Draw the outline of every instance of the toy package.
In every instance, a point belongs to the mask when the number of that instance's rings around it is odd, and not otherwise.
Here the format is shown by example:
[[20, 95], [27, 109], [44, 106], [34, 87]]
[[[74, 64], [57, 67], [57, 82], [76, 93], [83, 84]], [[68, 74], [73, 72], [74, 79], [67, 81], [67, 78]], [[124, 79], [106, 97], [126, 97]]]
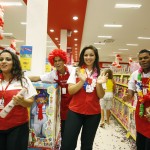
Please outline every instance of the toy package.
[[133, 134], [135, 136], [136, 136], [136, 132], [135, 119], [135, 110], [130, 110], [129, 117], [128, 128], [132, 135]]
[[38, 94], [34, 97], [34, 102], [30, 110], [30, 125], [29, 142], [29, 146], [28, 150], [54, 150], [59, 149], [60, 145], [61, 142], [59, 141], [61, 140], [60, 135], [60, 103], [61, 95], [59, 87], [57, 83], [50, 84], [48, 83], [36, 82], [32, 84], [34, 85], [36, 89]]

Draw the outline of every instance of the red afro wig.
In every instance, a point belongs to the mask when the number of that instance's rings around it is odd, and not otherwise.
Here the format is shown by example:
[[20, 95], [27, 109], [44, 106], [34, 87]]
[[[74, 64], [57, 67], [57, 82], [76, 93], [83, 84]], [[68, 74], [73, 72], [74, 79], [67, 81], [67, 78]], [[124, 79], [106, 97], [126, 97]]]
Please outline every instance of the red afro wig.
[[53, 67], [54, 65], [54, 59], [55, 57], [59, 57], [63, 60], [66, 65], [67, 61], [67, 53], [64, 51], [60, 49], [55, 49], [49, 53], [48, 60]]

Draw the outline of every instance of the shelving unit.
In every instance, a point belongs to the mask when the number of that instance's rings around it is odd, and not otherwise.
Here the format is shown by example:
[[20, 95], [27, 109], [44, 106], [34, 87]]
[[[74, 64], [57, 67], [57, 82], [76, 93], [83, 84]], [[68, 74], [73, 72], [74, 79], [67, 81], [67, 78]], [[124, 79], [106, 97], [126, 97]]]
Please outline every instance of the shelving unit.
[[122, 99], [123, 96], [126, 92], [128, 87], [127, 84], [130, 77], [130, 74], [115, 74], [114, 77], [114, 79], [116, 83], [116, 91], [114, 95], [113, 102], [113, 106], [111, 112], [112, 114], [125, 129], [127, 132], [126, 137], [129, 138], [131, 136], [135, 141], [136, 139], [136, 135], [135, 118], [134, 116], [135, 112], [136, 102], [132, 99], [131, 98], [130, 102], [124, 102]]

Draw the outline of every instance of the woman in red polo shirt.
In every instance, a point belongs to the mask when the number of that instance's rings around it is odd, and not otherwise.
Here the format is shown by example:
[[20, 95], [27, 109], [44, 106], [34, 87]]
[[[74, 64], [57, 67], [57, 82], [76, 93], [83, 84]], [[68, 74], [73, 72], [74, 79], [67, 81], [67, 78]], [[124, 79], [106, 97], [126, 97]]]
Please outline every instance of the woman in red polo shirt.
[[[0, 52], [0, 71], [1, 69], [0, 78], [0, 150], [27, 150], [28, 145], [29, 127], [28, 122], [29, 120], [27, 108], [31, 106], [33, 102], [33, 97], [37, 94], [36, 90], [29, 79], [23, 75], [20, 62], [18, 57], [15, 53], [15, 50], [11, 49], [7, 49]], [[15, 105], [6, 117], [1, 113], [3, 112], [8, 112], [8, 110], [4, 111], [5, 106], [12, 100], [13, 99]], [[24, 88], [28, 89], [27, 90], [27, 91], [21, 95], [17, 95], [18, 92]]]
[[95, 136], [100, 120], [101, 115], [100, 114], [100, 110], [99, 99], [103, 97], [105, 93], [101, 83], [105, 83], [107, 79], [107, 75], [100, 75], [99, 60], [98, 50], [93, 46], [91, 45], [84, 48], [83, 49], [80, 55], [78, 68], [75, 68], [72, 72], [67, 82], [69, 84], [68, 89], [69, 93], [73, 96], [69, 105], [69, 109], [66, 122], [62, 147], [63, 150], [75, 150], [77, 143], [78, 136], [80, 132], [80, 131], [82, 127], [81, 140], [81, 150], [92, 150], [93, 143]]

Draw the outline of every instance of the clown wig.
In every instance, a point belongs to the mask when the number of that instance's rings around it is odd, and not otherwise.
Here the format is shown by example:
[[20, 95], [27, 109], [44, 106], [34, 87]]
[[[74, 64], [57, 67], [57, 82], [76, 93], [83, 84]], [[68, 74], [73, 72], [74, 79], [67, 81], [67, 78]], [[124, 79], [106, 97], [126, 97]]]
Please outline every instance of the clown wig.
[[67, 61], [67, 53], [64, 51], [60, 49], [55, 49], [49, 53], [48, 60], [53, 67], [54, 65], [54, 59], [55, 57], [59, 57], [63, 60], [66, 65]]

